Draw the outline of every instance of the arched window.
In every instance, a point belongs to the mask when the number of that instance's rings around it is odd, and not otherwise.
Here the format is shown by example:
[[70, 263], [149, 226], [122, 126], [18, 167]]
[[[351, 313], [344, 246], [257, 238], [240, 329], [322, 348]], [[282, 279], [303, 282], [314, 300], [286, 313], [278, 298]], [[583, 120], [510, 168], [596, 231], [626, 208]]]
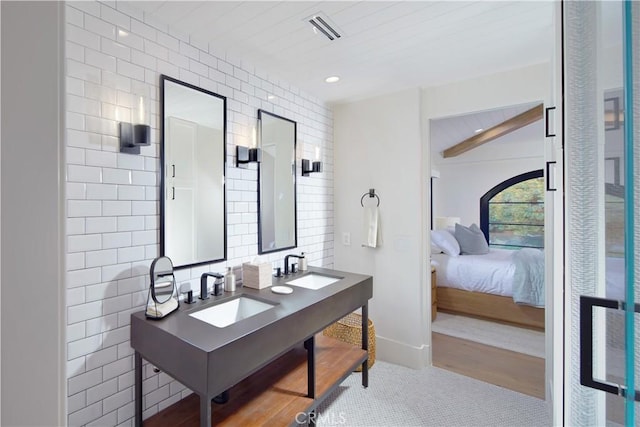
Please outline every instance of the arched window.
[[544, 248], [544, 181], [542, 169], [522, 174], [511, 178], [495, 186], [480, 198], [480, 227], [491, 246], [516, 249], [525, 247], [538, 248]]

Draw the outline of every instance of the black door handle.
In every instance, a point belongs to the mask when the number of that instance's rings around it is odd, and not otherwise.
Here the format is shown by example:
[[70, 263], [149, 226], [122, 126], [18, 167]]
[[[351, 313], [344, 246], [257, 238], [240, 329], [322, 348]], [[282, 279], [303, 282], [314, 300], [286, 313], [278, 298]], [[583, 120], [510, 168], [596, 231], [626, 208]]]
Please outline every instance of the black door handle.
[[[609, 299], [580, 295], [580, 384], [584, 386], [604, 391], [608, 393], [624, 396], [626, 395], [626, 388], [618, 384], [600, 381], [593, 379], [593, 307], [595, 306], [618, 310], [624, 308], [624, 302]], [[640, 393], [636, 390], [634, 398], [636, 401], [640, 401]], [[640, 312], [640, 304], [635, 304], [635, 312]]]
[[557, 163], [554, 161], [549, 161], [547, 162], [546, 163], [546, 190], [549, 191], [557, 191], [557, 188], [555, 188], [555, 172], [554, 175], [554, 181], [553, 186], [552, 188], [551, 177], [551, 165], [555, 165]]
[[600, 382], [593, 378], [593, 323], [592, 319], [593, 307], [596, 306], [614, 309], [618, 309], [618, 301], [581, 295], [580, 298], [580, 384], [592, 388], [615, 394], [620, 394], [621, 390], [620, 386], [616, 384]]
[[555, 107], [549, 107], [545, 108], [545, 137], [554, 137], [556, 136], [555, 132], [551, 134], [550, 127], [550, 111], [554, 110], [557, 108]]

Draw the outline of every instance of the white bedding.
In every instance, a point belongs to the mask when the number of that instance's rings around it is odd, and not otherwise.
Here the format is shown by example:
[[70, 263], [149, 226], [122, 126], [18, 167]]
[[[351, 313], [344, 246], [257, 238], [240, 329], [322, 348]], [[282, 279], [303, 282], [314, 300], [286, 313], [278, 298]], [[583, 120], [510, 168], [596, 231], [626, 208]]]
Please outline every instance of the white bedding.
[[[512, 258], [514, 251], [505, 249], [490, 248], [490, 253], [485, 255], [461, 255], [455, 258], [445, 254], [432, 254], [431, 264], [436, 268], [437, 282], [437, 287], [448, 287], [470, 291], [513, 297], [513, 284], [515, 269], [515, 265]], [[625, 300], [624, 275], [624, 258], [618, 258], [606, 257], [606, 298]]]
[[432, 254], [431, 264], [436, 267], [437, 287], [448, 287], [477, 292], [513, 297], [513, 282], [515, 270], [515, 265], [512, 260], [513, 250], [490, 248], [489, 254], [479, 255], [461, 255], [455, 258], [445, 254]]

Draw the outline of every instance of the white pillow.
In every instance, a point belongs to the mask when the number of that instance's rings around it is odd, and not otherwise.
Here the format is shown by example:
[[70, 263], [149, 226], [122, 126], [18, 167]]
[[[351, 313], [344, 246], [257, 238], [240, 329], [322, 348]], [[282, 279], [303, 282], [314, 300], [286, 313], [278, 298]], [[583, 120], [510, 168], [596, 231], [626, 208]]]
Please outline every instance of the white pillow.
[[431, 242], [431, 254], [438, 254], [443, 253], [443, 250], [436, 244], [432, 241]]
[[444, 253], [451, 256], [456, 257], [460, 255], [460, 247], [458, 242], [454, 236], [449, 231], [445, 230], [431, 230], [431, 241], [441, 248]]

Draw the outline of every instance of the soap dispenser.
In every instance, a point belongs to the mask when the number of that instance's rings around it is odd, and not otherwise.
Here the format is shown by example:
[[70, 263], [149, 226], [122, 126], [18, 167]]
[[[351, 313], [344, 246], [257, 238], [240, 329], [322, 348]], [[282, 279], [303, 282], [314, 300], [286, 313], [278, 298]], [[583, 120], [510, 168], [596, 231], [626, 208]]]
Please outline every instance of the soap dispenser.
[[228, 267], [227, 272], [224, 278], [224, 290], [227, 292], [234, 292], [236, 289], [236, 284], [235, 275], [231, 267]]
[[307, 260], [304, 252], [302, 252], [299, 258], [299, 270], [301, 271], [305, 271], [308, 269]]

